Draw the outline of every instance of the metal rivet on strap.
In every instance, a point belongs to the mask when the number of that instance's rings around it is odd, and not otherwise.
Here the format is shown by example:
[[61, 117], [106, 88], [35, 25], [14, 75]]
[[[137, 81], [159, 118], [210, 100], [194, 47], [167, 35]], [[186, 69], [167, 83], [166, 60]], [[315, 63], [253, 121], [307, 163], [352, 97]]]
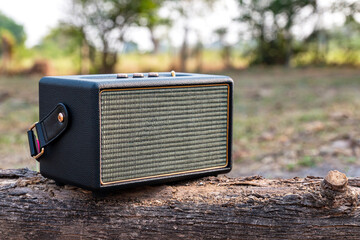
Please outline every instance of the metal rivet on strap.
[[58, 116], [58, 120], [59, 122], [63, 122], [64, 121], [64, 117], [63, 113], [59, 113]]
[[171, 76], [174, 77], [176, 76], [174, 69], [172, 72], [171, 70]]

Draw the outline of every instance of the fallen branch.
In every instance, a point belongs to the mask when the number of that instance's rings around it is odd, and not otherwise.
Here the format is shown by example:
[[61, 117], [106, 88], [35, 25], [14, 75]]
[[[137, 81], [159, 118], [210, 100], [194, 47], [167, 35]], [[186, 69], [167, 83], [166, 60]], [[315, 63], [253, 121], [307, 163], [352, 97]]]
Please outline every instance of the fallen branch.
[[336, 171], [330, 172], [324, 180], [316, 177], [268, 180], [258, 176], [243, 178], [213, 177], [167, 185], [151, 186], [119, 191], [100, 198], [93, 196], [91, 192], [70, 186], [59, 187], [51, 180], [46, 179], [35, 172], [26, 169], [0, 170], [0, 239], [79, 239], [83, 238], [100, 239], [106, 238], [117, 239], [201, 239], [205, 238], [224, 239], [332, 239], [336, 238], [351, 239], [358, 239], [360, 235], [360, 210], [358, 206], [360, 189], [360, 178], [348, 179], [345, 175]]

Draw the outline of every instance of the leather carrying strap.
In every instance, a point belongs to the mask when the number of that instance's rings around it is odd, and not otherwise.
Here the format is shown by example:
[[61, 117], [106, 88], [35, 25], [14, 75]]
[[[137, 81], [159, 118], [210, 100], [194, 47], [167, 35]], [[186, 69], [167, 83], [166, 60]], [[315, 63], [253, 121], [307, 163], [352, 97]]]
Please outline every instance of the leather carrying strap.
[[[59, 102], [57, 105], [48, 115], [38, 122], [32, 125], [32, 126], [27, 133], [28, 134], [28, 138], [31, 156], [37, 159], [41, 156], [44, 151], [45, 147], [57, 138], [64, 132], [68, 124], [69, 118], [68, 112], [65, 105]], [[36, 128], [37, 139], [35, 135], [33, 129]]]

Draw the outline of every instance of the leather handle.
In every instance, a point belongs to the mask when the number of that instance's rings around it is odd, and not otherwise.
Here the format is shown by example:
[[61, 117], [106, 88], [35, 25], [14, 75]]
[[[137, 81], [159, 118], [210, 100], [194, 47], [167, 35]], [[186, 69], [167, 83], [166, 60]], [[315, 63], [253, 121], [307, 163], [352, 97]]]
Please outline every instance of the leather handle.
[[[28, 137], [30, 149], [31, 156], [35, 156], [39, 154], [40, 150], [49, 144], [54, 140], [60, 136], [65, 130], [68, 124], [69, 120], [69, 115], [66, 107], [63, 103], [58, 103], [54, 109], [46, 116], [32, 127], [30, 129], [27, 133], [28, 133]], [[33, 132], [34, 126], [37, 133], [37, 140]]]

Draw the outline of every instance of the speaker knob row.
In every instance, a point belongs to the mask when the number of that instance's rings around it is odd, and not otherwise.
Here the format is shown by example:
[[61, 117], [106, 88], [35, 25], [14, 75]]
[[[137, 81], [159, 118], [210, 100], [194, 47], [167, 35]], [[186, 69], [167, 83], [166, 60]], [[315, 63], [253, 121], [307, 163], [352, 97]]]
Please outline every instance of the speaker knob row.
[[[159, 77], [159, 73], [155, 72], [149, 72], [147, 75], [147, 77]], [[144, 74], [142, 73], [133, 73], [133, 78], [144, 78]], [[127, 78], [129, 77], [128, 74], [119, 73], [118, 75], [117, 73], [117, 77], [118, 79], [121, 78]], [[170, 72], [172, 77], [175, 77], [175, 71], [172, 71]]]

